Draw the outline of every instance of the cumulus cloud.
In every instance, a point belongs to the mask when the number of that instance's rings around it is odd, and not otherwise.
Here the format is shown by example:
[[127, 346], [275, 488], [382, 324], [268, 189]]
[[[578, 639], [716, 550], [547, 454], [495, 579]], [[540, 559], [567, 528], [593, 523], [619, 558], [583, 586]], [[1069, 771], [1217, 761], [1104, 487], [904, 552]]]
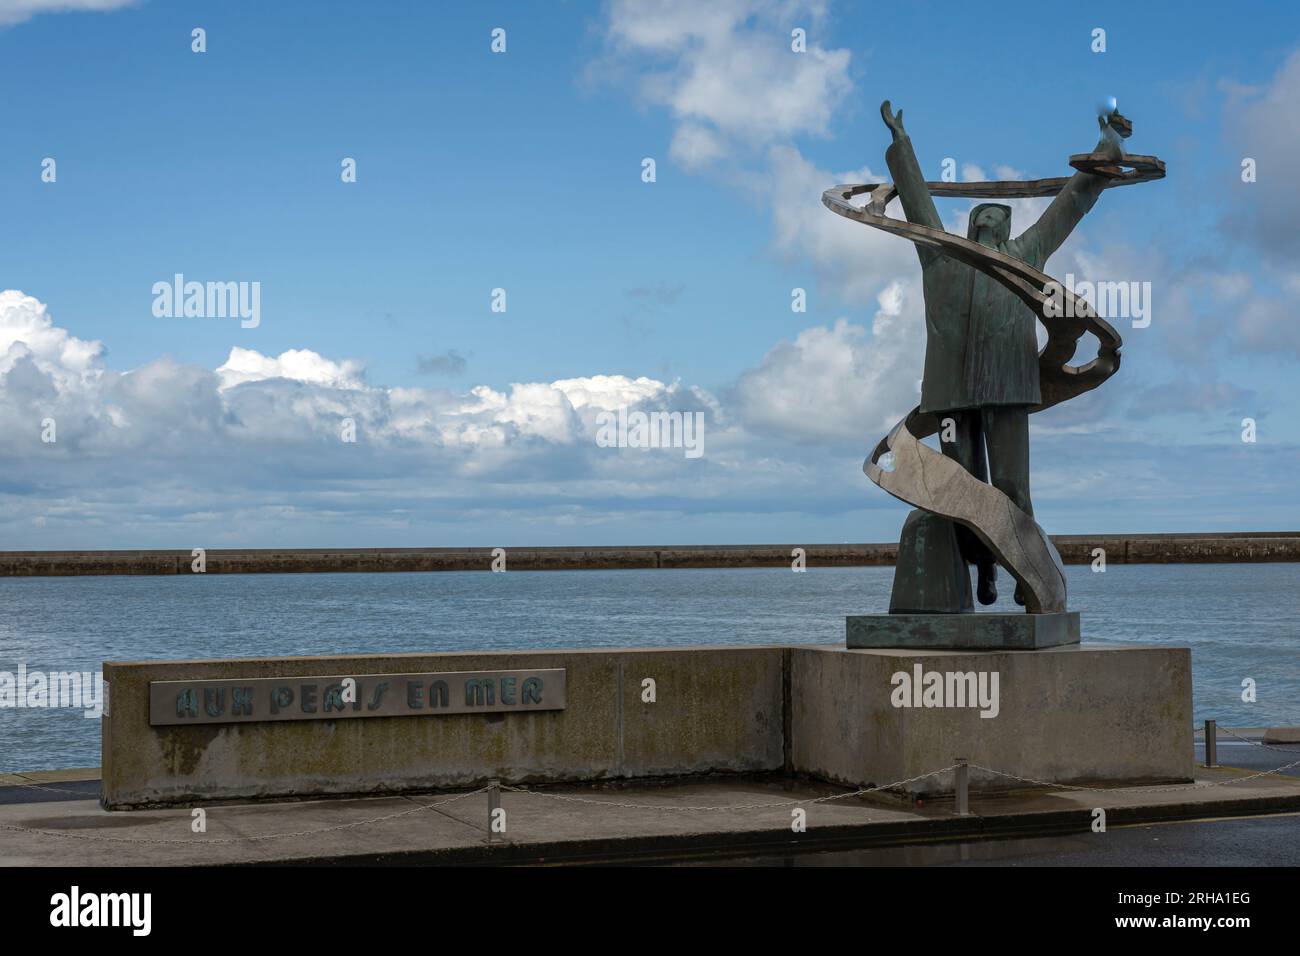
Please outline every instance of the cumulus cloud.
[[135, 5], [138, 0], [0, 0], [0, 28], [16, 25], [42, 13], [60, 13], [81, 11], [108, 12]]
[[[743, 435], [715, 397], [703, 388], [649, 378], [599, 374], [547, 382], [517, 382], [500, 389], [483, 383], [463, 391], [433, 388], [390, 388], [369, 384], [357, 360], [328, 358], [309, 349], [292, 349], [275, 356], [237, 347], [213, 370], [163, 357], [126, 371], [110, 368], [102, 343], [86, 341], [57, 326], [41, 301], [20, 292], [0, 292], [0, 523], [9, 542], [24, 541], [14, 522], [44, 543], [61, 528], [73, 536], [89, 534], [112, 513], [119, 526], [163, 522], [174, 531], [187, 522], [240, 523], [244, 534], [258, 535], [256, 524], [369, 512], [370, 526], [420, 511], [416, 503], [433, 496], [437, 513], [468, 521], [476, 510], [541, 515], [553, 509], [588, 521], [634, 500], [641, 511], [653, 510], [656, 495], [671, 498], [676, 511], [691, 497], [711, 498], [730, 481], [735, 500], [771, 481], [746, 473]], [[687, 461], [681, 449], [601, 448], [595, 440], [602, 411], [632, 410], [702, 413], [709, 460]], [[342, 439], [349, 420], [357, 441]], [[74, 537], [64, 545], [85, 546], [85, 538]]]
[[0, 291], [0, 372], [7, 372], [15, 362], [27, 357], [47, 373], [78, 377], [93, 371], [103, 357], [104, 349], [102, 343], [75, 338], [65, 330], [54, 326], [45, 306], [37, 300], [18, 291]]
[[70, 439], [100, 450], [133, 448], [158, 442], [160, 432], [188, 429], [197, 444], [275, 440], [292, 445], [337, 438], [340, 421], [350, 417], [361, 424], [361, 435], [370, 446], [425, 444], [442, 449], [483, 445], [502, 447], [534, 440], [565, 446], [594, 437], [596, 415], [600, 410], [690, 404], [703, 408], [713, 401], [705, 392], [647, 378], [601, 375], [541, 383], [515, 383], [502, 391], [483, 384], [461, 393], [435, 389], [389, 389], [367, 385], [362, 365], [353, 359], [332, 360], [310, 349], [290, 349], [275, 357], [235, 346], [224, 363], [211, 371], [161, 357], [129, 372], [109, 369], [103, 344], [79, 339], [55, 325], [44, 303], [13, 290], [0, 293], [0, 409], [8, 419], [9, 451], [18, 455], [42, 454], [38, 423], [47, 416], [57, 420], [58, 444]]
[[837, 173], [819, 168], [792, 146], [782, 145], [769, 149], [767, 173], [748, 180], [755, 195], [771, 203], [774, 251], [787, 260], [807, 262], [840, 302], [860, 306], [870, 303], [882, 288], [902, 276], [919, 275], [919, 265], [911, 244], [883, 232], [835, 215], [823, 206], [820, 199], [825, 189], [840, 183], [885, 181], [868, 167]]
[[278, 378], [345, 389], [355, 389], [363, 387], [360, 364], [349, 359], [337, 364], [310, 350], [302, 349], [287, 350], [277, 357], [270, 357], [249, 349], [233, 347], [225, 364], [215, 369], [223, 389], [248, 382], [264, 381]]
[[[0, 536], [13, 548], [302, 546], [479, 543], [488, 540], [571, 543], [576, 527], [615, 541], [655, 539], [667, 528], [682, 541], [734, 536], [734, 522], [755, 521], [754, 540], [767, 539], [773, 516], [813, 516], [839, 535], [831, 516], [866, 507], [888, 516], [892, 502], [867, 498], [860, 470], [863, 442], [853, 426], [865, 403], [854, 390], [881, 390], [907, 376], [884, 368], [863, 349], [867, 332], [846, 322], [808, 331], [776, 350], [724, 400], [701, 386], [643, 376], [596, 374], [550, 381], [455, 389], [390, 387], [369, 383], [359, 363], [297, 348], [274, 356], [236, 347], [216, 369], [160, 357], [130, 370], [112, 369], [106, 348], [59, 327], [39, 300], [11, 290], [0, 296]], [[683, 449], [601, 447], [596, 441], [602, 413], [620, 409], [702, 414], [704, 457], [687, 460]], [[778, 393], [808, 374], [823, 390], [806, 404]], [[891, 294], [880, 301], [878, 322], [894, 322], [902, 306]], [[55, 441], [42, 441], [47, 420], [55, 425]], [[342, 440], [349, 419], [357, 441]]]
[[576, 409], [615, 410], [621, 405], [661, 398], [669, 389], [664, 383], [645, 377], [633, 379], [620, 375], [597, 375], [590, 377], [561, 380], [554, 383], [553, 387], [564, 394], [569, 403]]
[[744, 373], [734, 387], [738, 413], [749, 428], [798, 441], [841, 441], [857, 447], [876, 443], [919, 398], [916, 388], [924, 346], [922, 322], [905, 320], [901, 286], [893, 285], [882, 294], [872, 331], [841, 318], [831, 327], [814, 327], [801, 331], [792, 342], [782, 342], [769, 351], [757, 367]]
[[[759, 146], [804, 134], [825, 135], [835, 108], [850, 90], [849, 69], [851, 54], [847, 49], [827, 49], [816, 42], [816, 28], [825, 18], [824, 3], [793, 0], [722, 0], [704, 5], [690, 0], [618, 0], [609, 7], [606, 35], [613, 57], [646, 67], [637, 90], [646, 103], [668, 109], [677, 124], [670, 147], [672, 158], [690, 170], [706, 166], [729, 154], [737, 146]], [[805, 53], [791, 50], [791, 31], [798, 26], [809, 33]]]
[[726, 154], [726, 147], [721, 137], [711, 129], [694, 123], [684, 123], [677, 128], [670, 143], [669, 152], [671, 158], [686, 169], [694, 171], [706, 167]]

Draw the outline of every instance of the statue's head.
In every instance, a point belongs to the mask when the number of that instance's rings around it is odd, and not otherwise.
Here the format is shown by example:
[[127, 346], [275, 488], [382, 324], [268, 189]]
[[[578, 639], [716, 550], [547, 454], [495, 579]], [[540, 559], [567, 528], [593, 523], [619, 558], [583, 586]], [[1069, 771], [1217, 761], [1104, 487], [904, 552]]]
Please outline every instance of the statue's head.
[[1007, 205], [992, 203], [978, 204], [971, 212], [968, 221], [968, 239], [990, 245], [996, 245], [1008, 240], [1010, 236], [1011, 208]]

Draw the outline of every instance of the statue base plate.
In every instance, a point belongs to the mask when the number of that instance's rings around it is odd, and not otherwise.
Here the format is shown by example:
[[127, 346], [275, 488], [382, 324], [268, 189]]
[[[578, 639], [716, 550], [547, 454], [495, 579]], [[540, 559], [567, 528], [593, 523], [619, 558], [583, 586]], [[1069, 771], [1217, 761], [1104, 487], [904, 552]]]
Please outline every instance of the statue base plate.
[[1080, 643], [1080, 623], [1079, 612], [1039, 613], [913, 613], [846, 616], [846, 638], [848, 649], [889, 648], [948, 650], [1033, 650]]

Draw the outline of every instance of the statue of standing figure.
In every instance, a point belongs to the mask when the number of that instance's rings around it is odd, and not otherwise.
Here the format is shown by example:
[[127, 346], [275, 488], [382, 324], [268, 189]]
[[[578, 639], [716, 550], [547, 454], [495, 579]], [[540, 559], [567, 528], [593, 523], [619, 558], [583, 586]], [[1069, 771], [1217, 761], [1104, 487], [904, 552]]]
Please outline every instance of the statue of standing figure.
[[[1004, 283], [932, 247], [916, 245], [922, 269], [927, 338], [920, 411], [940, 419], [941, 452], [982, 482], [989, 482], [1029, 516], [1034, 515], [1030, 490], [1028, 417], [1031, 409], [1042, 402], [1035, 314]], [[1109, 182], [1108, 177], [1079, 170], [1064, 185], [1038, 220], [1015, 239], [1011, 237], [1011, 207], [996, 203], [980, 203], [970, 212], [967, 238], [1040, 270], [1092, 207]], [[904, 125], [901, 109], [895, 114], [886, 100], [880, 111], [894, 138], [885, 158], [908, 222], [940, 230], [944, 229]], [[958, 525], [954, 528], [962, 559], [978, 568], [977, 597], [982, 605], [995, 603], [997, 562], [991, 550], [968, 528]], [[1092, 156], [1119, 162], [1123, 153], [1111, 129], [1126, 122], [1117, 113], [1099, 119], [1103, 135]], [[1019, 585], [1014, 599], [1025, 604]]]

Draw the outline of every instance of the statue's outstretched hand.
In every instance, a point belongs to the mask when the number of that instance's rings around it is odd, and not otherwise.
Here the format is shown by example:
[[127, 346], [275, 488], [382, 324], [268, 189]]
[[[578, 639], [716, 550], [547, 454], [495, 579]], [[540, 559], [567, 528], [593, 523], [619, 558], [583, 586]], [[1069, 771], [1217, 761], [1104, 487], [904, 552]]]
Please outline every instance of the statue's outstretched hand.
[[903, 125], [903, 113], [901, 108], [894, 114], [889, 100], [885, 100], [881, 105], [881, 115], [886, 125], [892, 132], [895, 140], [902, 136], [906, 135]]
[[1111, 162], [1117, 162], [1122, 159], [1123, 153], [1118, 136], [1111, 130], [1105, 119], [1101, 118], [1099, 122], [1101, 136], [1093, 151], [1094, 156], [1099, 156]]
[[1132, 130], [1132, 123], [1116, 111], [1108, 117], [1099, 117], [1098, 121], [1102, 136], [1093, 152], [1113, 162], [1121, 161], [1124, 155], [1121, 138], [1130, 135]]

